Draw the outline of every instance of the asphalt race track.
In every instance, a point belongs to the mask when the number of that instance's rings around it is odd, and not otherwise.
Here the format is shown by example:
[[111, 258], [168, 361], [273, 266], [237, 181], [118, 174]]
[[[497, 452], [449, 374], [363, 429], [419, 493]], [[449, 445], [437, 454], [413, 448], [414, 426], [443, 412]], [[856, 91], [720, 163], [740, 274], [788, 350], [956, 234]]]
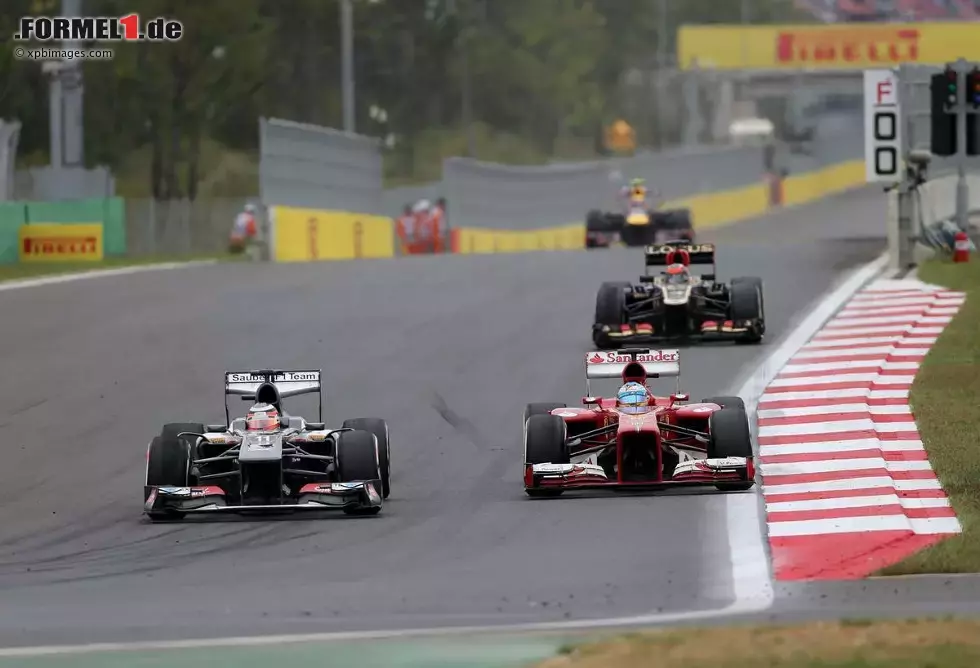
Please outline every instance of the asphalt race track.
[[[521, 411], [528, 400], [579, 402], [596, 287], [604, 280], [635, 278], [643, 267], [638, 249], [287, 265], [228, 265], [81, 281], [0, 293], [3, 316], [0, 403], [3, 463], [0, 469], [0, 646], [274, 633], [519, 623], [721, 608], [733, 600], [723, 497], [714, 493], [526, 500], [521, 488]], [[147, 524], [140, 515], [145, 445], [165, 421], [222, 420], [222, 372], [260, 367], [324, 369], [328, 420], [372, 414], [388, 419], [392, 431], [393, 495], [378, 517]], [[874, 259], [884, 248], [884, 196], [872, 189], [702, 235], [720, 242], [718, 276], [759, 275], [765, 280], [769, 340], [760, 347], [717, 345], [682, 351], [683, 386], [695, 399], [732, 390], [843, 271]]]

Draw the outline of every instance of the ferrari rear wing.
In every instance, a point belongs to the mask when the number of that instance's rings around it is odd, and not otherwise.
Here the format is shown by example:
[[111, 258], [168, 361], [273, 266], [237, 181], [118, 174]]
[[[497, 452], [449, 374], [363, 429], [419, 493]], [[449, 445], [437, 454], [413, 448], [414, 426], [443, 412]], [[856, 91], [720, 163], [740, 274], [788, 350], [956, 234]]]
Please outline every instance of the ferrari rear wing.
[[629, 363], [636, 362], [641, 364], [648, 377], [671, 376], [680, 376], [679, 353], [678, 349], [664, 350], [656, 350], [633, 348], [613, 351], [599, 351], [589, 352], [585, 357], [586, 375], [587, 380], [600, 379], [620, 378]]
[[225, 372], [225, 398], [226, 420], [230, 419], [227, 397], [231, 395], [241, 396], [243, 400], [255, 400], [257, 392], [262, 385], [269, 384], [275, 386], [280, 398], [315, 393], [319, 395], [319, 415], [318, 420], [322, 422], [322, 395], [321, 370], [291, 370], [261, 369], [241, 372]]
[[679, 241], [674, 243], [652, 245], [645, 247], [645, 263], [647, 267], [654, 266], [665, 266], [676, 263], [680, 263], [687, 266], [696, 265], [715, 264], [715, 245], [710, 243], [700, 244], [693, 244]]

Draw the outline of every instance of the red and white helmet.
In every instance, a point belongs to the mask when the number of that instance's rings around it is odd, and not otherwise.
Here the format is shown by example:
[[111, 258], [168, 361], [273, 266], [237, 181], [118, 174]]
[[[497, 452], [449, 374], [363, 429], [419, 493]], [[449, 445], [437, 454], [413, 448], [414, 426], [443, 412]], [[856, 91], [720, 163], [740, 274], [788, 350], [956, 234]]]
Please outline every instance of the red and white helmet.
[[273, 431], [278, 429], [280, 425], [279, 418], [279, 414], [276, 408], [269, 404], [255, 404], [249, 410], [246, 416], [246, 431]]

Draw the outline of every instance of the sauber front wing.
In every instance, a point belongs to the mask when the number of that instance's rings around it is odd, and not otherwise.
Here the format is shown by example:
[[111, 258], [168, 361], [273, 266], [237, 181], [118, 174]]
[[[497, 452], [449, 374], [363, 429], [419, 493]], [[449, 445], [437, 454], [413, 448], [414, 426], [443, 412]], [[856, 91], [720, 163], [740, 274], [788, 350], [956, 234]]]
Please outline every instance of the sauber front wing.
[[678, 464], [670, 478], [659, 482], [651, 481], [619, 481], [606, 475], [603, 467], [592, 464], [525, 464], [525, 488], [598, 489], [616, 487], [625, 488], [659, 489], [668, 487], [714, 485], [720, 483], [742, 483], [754, 481], [755, 471], [752, 459], [741, 457], [689, 460]]
[[742, 338], [754, 336], [764, 331], [762, 321], [758, 320], [745, 320], [735, 321], [706, 321], [702, 323], [700, 331], [677, 334], [656, 331], [655, 327], [648, 323], [639, 323], [632, 325], [594, 325], [594, 330], [603, 333], [619, 345], [652, 343], [679, 338], [699, 338], [707, 340], [736, 340]]
[[382, 506], [383, 500], [377, 490], [381, 487], [381, 480], [371, 481], [311, 483], [303, 486], [295, 497], [284, 498], [282, 504], [246, 505], [229, 504], [222, 489], [216, 486], [172, 487], [145, 487], [146, 499], [143, 512], [150, 516], [165, 516], [169, 514], [266, 512], [270, 513], [309, 510], [335, 510], [378, 507]]

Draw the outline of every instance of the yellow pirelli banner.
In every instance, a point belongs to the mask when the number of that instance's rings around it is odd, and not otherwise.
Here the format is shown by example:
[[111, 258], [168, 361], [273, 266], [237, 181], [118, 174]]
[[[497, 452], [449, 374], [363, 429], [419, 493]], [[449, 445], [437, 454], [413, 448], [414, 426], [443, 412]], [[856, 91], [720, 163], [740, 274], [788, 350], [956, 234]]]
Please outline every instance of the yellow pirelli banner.
[[678, 33], [678, 62], [681, 68], [687, 70], [695, 68], [727, 70], [753, 69], [768, 70], [828, 69], [833, 70], [861, 70], [871, 68], [887, 68], [906, 63], [940, 65], [961, 58], [980, 61], [980, 24], [968, 22], [926, 23], [779, 25], [764, 26], [706, 25], [682, 26]]
[[104, 259], [103, 227], [102, 223], [66, 223], [62, 224], [46, 223], [35, 223], [19, 226], [19, 258], [21, 262], [30, 263], [40, 262], [51, 263], [96, 262]]
[[393, 220], [385, 217], [348, 212], [307, 209], [275, 206], [270, 208], [272, 228], [273, 260], [279, 262], [292, 262], [394, 257]]

